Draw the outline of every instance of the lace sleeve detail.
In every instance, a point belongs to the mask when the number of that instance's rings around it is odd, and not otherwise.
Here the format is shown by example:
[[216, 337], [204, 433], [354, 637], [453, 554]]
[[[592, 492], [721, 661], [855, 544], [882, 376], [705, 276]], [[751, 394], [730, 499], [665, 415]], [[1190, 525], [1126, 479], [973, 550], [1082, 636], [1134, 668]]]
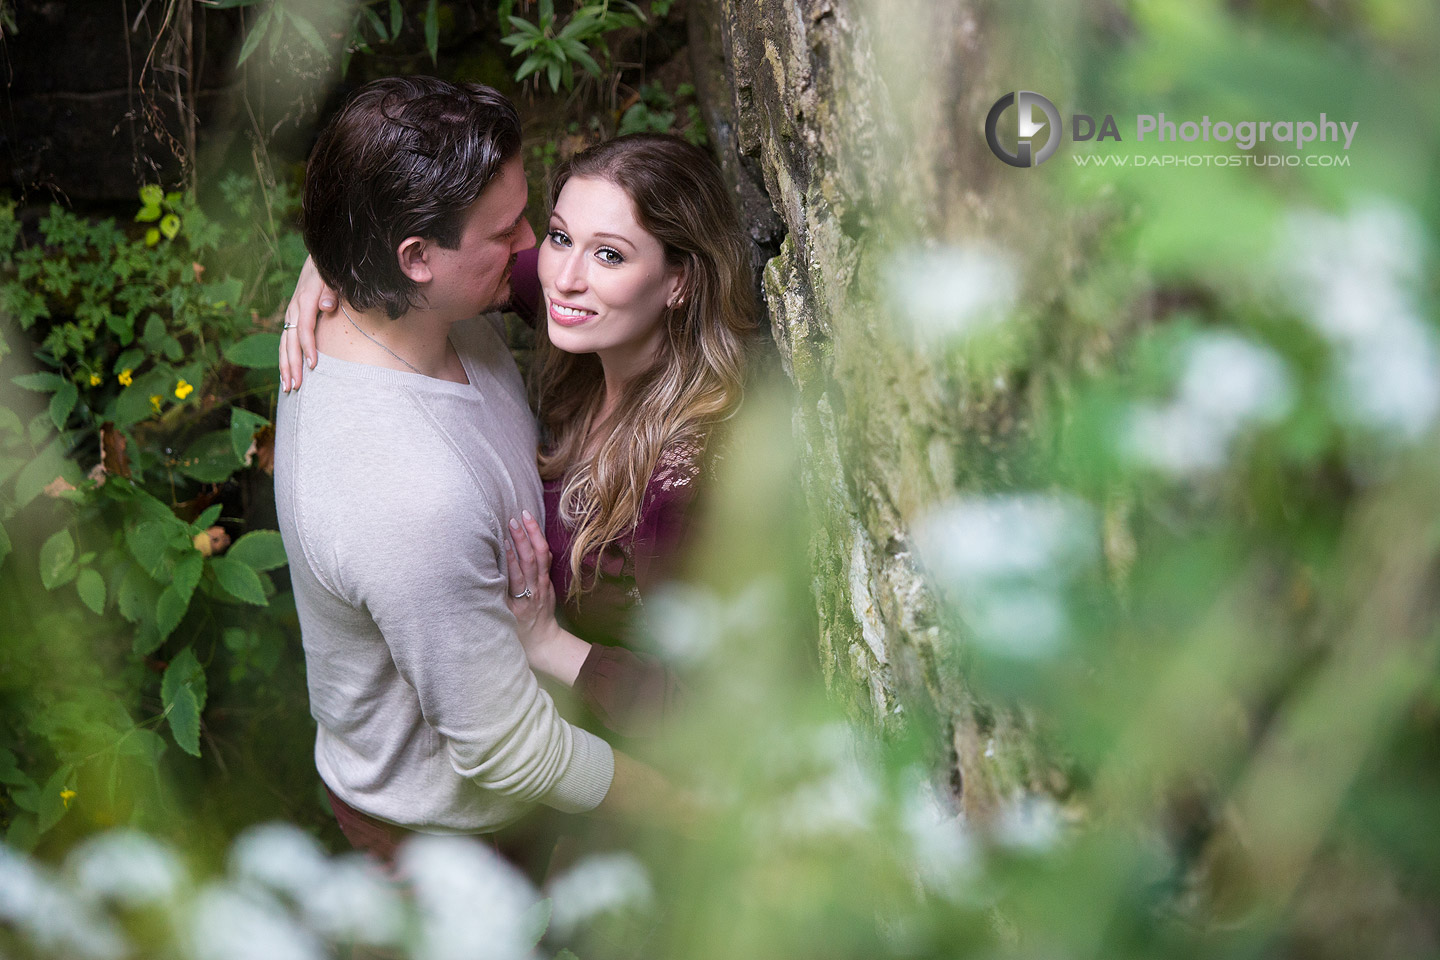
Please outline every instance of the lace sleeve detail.
[[694, 484], [701, 473], [705, 449], [704, 443], [696, 439], [685, 439], [668, 444], [661, 452], [650, 482], [650, 495], [652, 500]]
[[689, 544], [694, 501], [708, 464], [704, 440], [689, 438], [670, 443], [663, 449], [650, 478], [640, 520], [634, 537], [634, 572], [641, 594], [654, 583], [670, 575], [679, 556]]

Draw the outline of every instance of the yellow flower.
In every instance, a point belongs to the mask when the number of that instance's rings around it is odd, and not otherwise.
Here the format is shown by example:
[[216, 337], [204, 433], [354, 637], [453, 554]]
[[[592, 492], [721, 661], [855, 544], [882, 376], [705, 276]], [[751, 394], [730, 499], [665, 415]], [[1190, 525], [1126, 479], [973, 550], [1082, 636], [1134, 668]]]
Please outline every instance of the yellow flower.
[[179, 400], [184, 400], [195, 388], [183, 378], [178, 381], [174, 391], [175, 395]]
[[157, 394], [150, 397], [150, 402], [153, 408], [156, 413], [160, 412], [162, 404], [162, 399], [161, 395]]
[[128, 368], [121, 371], [118, 377], [120, 385], [128, 387], [133, 383], [132, 370]]
[[76, 791], [67, 788], [61, 791], [60, 796], [65, 809], [68, 809], [69, 803], [76, 795]]
[[89, 383], [91, 387], [98, 386], [103, 382], [103, 378], [97, 373], [92, 373], [89, 378]]

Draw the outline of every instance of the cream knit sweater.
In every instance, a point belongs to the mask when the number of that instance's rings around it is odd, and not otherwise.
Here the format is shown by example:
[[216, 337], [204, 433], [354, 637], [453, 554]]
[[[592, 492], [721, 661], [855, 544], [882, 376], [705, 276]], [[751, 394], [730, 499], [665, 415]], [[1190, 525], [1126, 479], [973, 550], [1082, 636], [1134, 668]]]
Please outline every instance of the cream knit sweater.
[[505, 599], [504, 541], [507, 519], [525, 509], [542, 519], [542, 494], [535, 467], [536, 431], [513, 360], [492, 318], [480, 318], [457, 325], [450, 334], [470, 381], [465, 385], [322, 356], [301, 389], [281, 396], [277, 417], [275, 476], [277, 506], [301, 625], [312, 714], [318, 725], [315, 755], [320, 776], [343, 801], [374, 817], [424, 832], [487, 832], [516, 820], [536, 801], [570, 813], [591, 809], [604, 798], [613, 775], [613, 753], [606, 743], [562, 719], [526, 664]]

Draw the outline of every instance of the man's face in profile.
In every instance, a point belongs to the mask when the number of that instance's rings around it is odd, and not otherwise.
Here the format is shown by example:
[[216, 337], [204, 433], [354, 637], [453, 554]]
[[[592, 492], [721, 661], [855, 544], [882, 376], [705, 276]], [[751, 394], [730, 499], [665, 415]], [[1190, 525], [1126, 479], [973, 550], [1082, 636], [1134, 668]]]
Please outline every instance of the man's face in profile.
[[432, 245], [429, 258], [433, 279], [426, 294], [428, 305], [466, 317], [502, 307], [510, 300], [510, 272], [515, 255], [536, 245], [535, 234], [523, 216], [529, 195], [521, 160], [518, 155], [509, 160], [466, 213], [458, 246], [453, 250]]

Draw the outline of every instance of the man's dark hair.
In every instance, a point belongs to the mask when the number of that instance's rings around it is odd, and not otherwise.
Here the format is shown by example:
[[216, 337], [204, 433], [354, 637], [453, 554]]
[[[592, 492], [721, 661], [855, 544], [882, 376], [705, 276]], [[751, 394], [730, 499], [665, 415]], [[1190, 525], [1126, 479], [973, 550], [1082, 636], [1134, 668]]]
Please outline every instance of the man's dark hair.
[[479, 84], [454, 84], [428, 76], [378, 79], [359, 89], [320, 135], [307, 167], [303, 200], [303, 238], [322, 278], [348, 302], [361, 310], [382, 306], [393, 320], [415, 304], [417, 285], [400, 270], [396, 250], [405, 237], [420, 236], [448, 249], [458, 248], [466, 211], [521, 147], [521, 126], [513, 103], [493, 89]]

